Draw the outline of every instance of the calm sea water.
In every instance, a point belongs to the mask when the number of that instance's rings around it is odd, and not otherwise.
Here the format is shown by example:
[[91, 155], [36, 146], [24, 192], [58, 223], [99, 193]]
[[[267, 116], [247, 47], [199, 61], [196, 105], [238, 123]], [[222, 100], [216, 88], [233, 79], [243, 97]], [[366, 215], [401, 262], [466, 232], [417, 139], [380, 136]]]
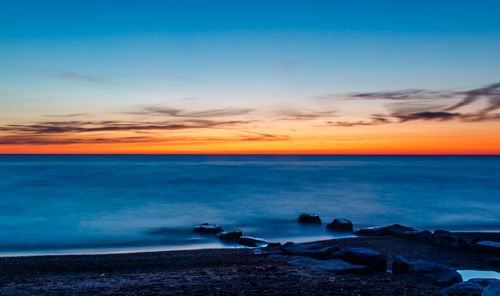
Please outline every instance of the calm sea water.
[[194, 248], [220, 246], [215, 238], [193, 234], [192, 227], [200, 223], [207, 222], [221, 224], [226, 230], [239, 229], [248, 235], [275, 241], [303, 241], [337, 236], [320, 227], [302, 227], [295, 222], [301, 212], [318, 213], [325, 222], [337, 217], [347, 217], [358, 227], [400, 223], [420, 228], [435, 229], [498, 231], [500, 227], [500, 156], [229, 156], [103, 155], [0, 155], [0, 255], [66, 253], [83, 253]]

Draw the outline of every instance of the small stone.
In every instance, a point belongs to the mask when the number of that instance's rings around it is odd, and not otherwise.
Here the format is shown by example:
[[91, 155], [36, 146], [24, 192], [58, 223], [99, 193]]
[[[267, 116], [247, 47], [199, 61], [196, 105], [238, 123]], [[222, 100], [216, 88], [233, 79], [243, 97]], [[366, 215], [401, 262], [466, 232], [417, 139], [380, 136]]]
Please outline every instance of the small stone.
[[320, 218], [318, 215], [312, 214], [301, 214], [298, 219], [299, 224], [300, 223], [307, 224], [320, 224], [322, 223]]
[[410, 266], [410, 262], [405, 258], [401, 256], [395, 256], [393, 260], [392, 269], [392, 273], [395, 274], [408, 274], [409, 272]]
[[375, 271], [386, 271], [387, 267], [387, 261], [385, 256], [376, 251], [368, 249], [356, 247], [349, 248], [345, 248], [331, 254], [332, 258], [340, 258], [352, 264], [357, 264], [366, 266]]

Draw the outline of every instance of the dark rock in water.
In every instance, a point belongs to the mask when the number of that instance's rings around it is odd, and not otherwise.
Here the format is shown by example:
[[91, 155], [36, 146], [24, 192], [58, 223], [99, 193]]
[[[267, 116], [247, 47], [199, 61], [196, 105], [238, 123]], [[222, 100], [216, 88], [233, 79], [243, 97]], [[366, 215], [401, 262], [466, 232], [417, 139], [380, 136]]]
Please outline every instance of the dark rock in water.
[[471, 245], [471, 251], [480, 253], [484, 253], [496, 255], [500, 255], [500, 242], [490, 241], [480, 241]]
[[408, 274], [409, 272], [410, 266], [410, 262], [405, 258], [401, 256], [395, 256], [393, 260], [392, 269], [392, 273], [395, 274]]
[[486, 287], [494, 283], [499, 282], [500, 282], [500, 280], [496, 279], [488, 278], [474, 278], [470, 279], [466, 282], [470, 282], [478, 284], [482, 286], [482, 287]]
[[281, 245], [282, 244], [278, 242], [276, 243], [268, 243], [267, 248], [279, 248]]
[[462, 278], [459, 273], [455, 270], [445, 265], [425, 261], [422, 260], [410, 261], [409, 274], [414, 275], [421, 276], [430, 280], [437, 284], [444, 285], [450, 285], [455, 283], [462, 282]]
[[362, 248], [353, 247], [351, 248], [345, 248], [331, 254], [332, 258], [340, 258], [350, 263], [355, 264], [363, 265], [368, 267], [372, 270], [377, 271], [386, 271], [387, 267], [387, 261], [385, 256], [373, 250]]
[[415, 237], [419, 232], [413, 228], [397, 224], [381, 227], [375, 227], [360, 229], [355, 232], [355, 234], [360, 235], [372, 236], [375, 235], [390, 235], [404, 237]]
[[415, 238], [421, 241], [427, 242], [431, 242], [432, 238], [432, 232], [431, 232], [428, 230], [424, 230], [416, 233]]
[[242, 232], [241, 231], [237, 231], [227, 232], [223, 231], [218, 233], [217, 236], [221, 241], [231, 242], [238, 241], [238, 239], [242, 236]]
[[495, 282], [486, 287], [483, 291], [482, 296], [496, 296], [500, 295], [500, 281], [496, 281], [498, 282]]
[[334, 246], [332, 247], [327, 247], [323, 245], [319, 244], [310, 244], [306, 245], [300, 244], [296, 244], [292, 242], [288, 242], [279, 248], [287, 254], [291, 255], [306, 256], [318, 259], [329, 259], [331, 254], [335, 251], [339, 250], [339, 248]]
[[361, 265], [357, 265], [351, 264], [343, 260], [337, 259], [324, 260], [320, 260], [308, 258], [303, 258], [292, 260], [288, 262], [291, 265], [298, 266], [311, 267], [320, 269], [331, 272], [340, 273], [368, 273], [369, 269], [365, 266]]
[[433, 234], [431, 240], [432, 244], [438, 246], [448, 247], [459, 248], [465, 249], [469, 247], [468, 242], [463, 239], [457, 237], [452, 234], [448, 231], [440, 230], [436, 230]]
[[246, 236], [241, 236], [238, 240], [238, 244], [250, 247], [259, 247], [257, 246], [268, 244], [268, 242], [264, 240]]
[[320, 224], [322, 223], [320, 218], [318, 215], [312, 214], [301, 214], [298, 219], [299, 224], [300, 223], [309, 224]]
[[481, 296], [481, 295], [483, 291], [483, 287], [482, 286], [475, 283], [469, 282], [461, 282], [459, 283], [453, 284], [453, 285], [447, 288], [443, 289], [439, 292], [439, 295], [444, 296]]
[[219, 226], [214, 224], [203, 223], [201, 225], [194, 227], [194, 231], [198, 233], [209, 234], [214, 234], [218, 233], [222, 231], [222, 227]]
[[353, 229], [353, 225], [351, 221], [347, 219], [334, 219], [331, 223], [327, 224], [327, 228], [328, 230], [337, 231], [352, 231]]

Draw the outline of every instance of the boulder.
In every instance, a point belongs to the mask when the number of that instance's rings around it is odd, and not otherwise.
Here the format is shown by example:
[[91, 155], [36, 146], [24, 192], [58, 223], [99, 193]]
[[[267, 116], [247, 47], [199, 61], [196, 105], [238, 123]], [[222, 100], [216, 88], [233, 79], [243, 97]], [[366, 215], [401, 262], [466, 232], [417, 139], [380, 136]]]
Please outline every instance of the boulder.
[[320, 224], [322, 223], [320, 218], [318, 215], [312, 214], [301, 214], [298, 219], [298, 222], [304, 224]]
[[414, 275], [421, 276], [430, 280], [437, 284], [444, 285], [450, 285], [455, 283], [462, 282], [462, 278], [460, 274], [455, 270], [445, 265], [425, 261], [421, 260], [411, 261], [409, 268], [409, 274]]
[[329, 259], [333, 252], [339, 250], [339, 248], [334, 246], [329, 247], [319, 244], [306, 244], [308, 245], [300, 244], [296, 244], [292, 242], [288, 242], [279, 248], [286, 254], [298, 256], [305, 256], [320, 259]]
[[316, 268], [327, 271], [331, 272], [340, 273], [368, 273], [370, 270], [365, 266], [361, 265], [357, 265], [351, 264], [343, 260], [338, 259], [320, 260], [309, 258], [302, 258], [298, 259], [292, 260], [288, 262], [290, 265], [308, 267]]
[[241, 231], [237, 231], [227, 232], [223, 231], [218, 233], [217, 232], [217, 237], [222, 241], [227, 242], [231, 242], [238, 241], [238, 239], [242, 236], [242, 232]]
[[484, 288], [482, 295], [483, 296], [496, 296], [500, 295], [500, 281], [497, 281]]
[[405, 258], [401, 256], [395, 256], [393, 260], [392, 269], [392, 273], [395, 274], [408, 274], [409, 272], [410, 266], [410, 262]]
[[432, 232], [431, 232], [428, 230], [424, 230], [422, 231], [418, 231], [415, 236], [415, 238], [421, 241], [426, 242], [431, 242], [432, 238]]
[[500, 280], [491, 278], [473, 278], [468, 280], [468, 282], [470, 282], [478, 284], [482, 286], [482, 287], [486, 287], [496, 282], [499, 282]]
[[416, 229], [398, 224], [394, 224], [389, 226], [379, 227], [373, 227], [360, 229], [355, 232], [355, 234], [362, 235], [370, 236], [377, 235], [388, 235], [404, 237], [415, 237], [419, 233]]
[[433, 234], [431, 240], [431, 242], [433, 245], [446, 247], [461, 248], [465, 249], [469, 247], [468, 242], [463, 239], [457, 237], [452, 234], [448, 231], [442, 230], [436, 230]]
[[479, 241], [471, 245], [471, 251], [481, 253], [485, 253], [489, 254], [498, 255], [500, 256], [500, 242], [490, 241]]
[[214, 234], [218, 233], [222, 231], [222, 227], [219, 226], [214, 224], [203, 223], [201, 225], [194, 227], [194, 231], [198, 233], [209, 234]]
[[266, 245], [269, 243], [266, 241], [261, 239], [245, 236], [241, 236], [238, 240], [238, 244], [250, 247], [256, 247], [264, 245]]
[[483, 287], [480, 285], [475, 283], [469, 282], [461, 282], [459, 283], [453, 284], [452, 286], [442, 289], [439, 293], [440, 296], [481, 296], [481, 295], [483, 291]]
[[333, 231], [352, 231], [353, 229], [353, 225], [351, 221], [347, 219], [334, 219], [331, 223], [327, 224], [327, 229]]
[[350, 248], [345, 248], [331, 254], [332, 258], [339, 258], [344, 260], [352, 264], [362, 265], [367, 266], [370, 270], [379, 271], [386, 271], [387, 267], [387, 261], [385, 256], [376, 251], [368, 249], [355, 247], [348, 247]]

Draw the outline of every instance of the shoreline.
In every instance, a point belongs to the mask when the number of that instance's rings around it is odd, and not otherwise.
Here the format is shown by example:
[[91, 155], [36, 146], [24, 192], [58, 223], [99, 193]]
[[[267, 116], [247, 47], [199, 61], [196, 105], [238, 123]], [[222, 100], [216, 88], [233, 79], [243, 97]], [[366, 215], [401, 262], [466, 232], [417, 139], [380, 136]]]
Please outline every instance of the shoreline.
[[[254, 254], [257, 248], [241, 248], [204, 249], [92, 255], [71, 255], [7, 257], [0, 258], [0, 295], [65, 295], [69, 294], [88, 295], [176, 295], [180, 294], [197, 295], [224, 295], [228, 294], [263, 295], [284, 295], [288, 294], [319, 295], [329, 294], [340, 295], [435, 295], [444, 287], [420, 278], [395, 274], [388, 272], [375, 272], [367, 274], [333, 273], [309, 267], [293, 266], [288, 263], [291, 259], [302, 257], [293, 255], [281, 256], [270, 256]], [[318, 244], [325, 247], [356, 247], [369, 248], [387, 256], [388, 266], [391, 266], [395, 256], [401, 256], [413, 260], [424, 260], [446, 265], [458, 270], [487, 270], [500, 272], [497, 256], [471, 252], [463, 249], [442, 247], [411, 239], [392, 236], [360, 236], [351, 238], [341, 238], [300, 244], [304, 246]], [[453, 234], [464, 239], [470, 239], [478, 235], [495, 241], [500, 241], [500, 233], [486, 233], [469, 232]]]

